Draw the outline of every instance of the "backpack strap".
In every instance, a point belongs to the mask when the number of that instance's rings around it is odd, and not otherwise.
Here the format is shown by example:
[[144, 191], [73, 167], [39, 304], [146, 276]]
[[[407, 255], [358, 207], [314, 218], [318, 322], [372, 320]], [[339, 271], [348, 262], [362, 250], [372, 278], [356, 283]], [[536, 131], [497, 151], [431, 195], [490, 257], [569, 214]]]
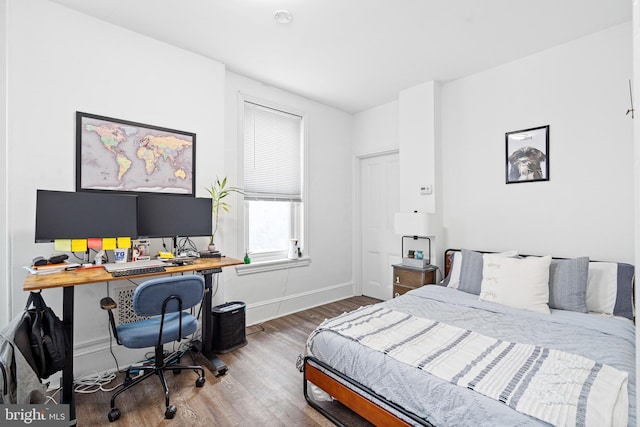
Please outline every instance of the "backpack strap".
[[[31, 292], [28, 301], [26, 309], [29, 311], [32, 322], [31, 323], [31, 331], [30, 336], [31, 350], [36, 366], [36, 371], [39, 377], [42, 378], [47, 370], [46, 350], [44, 346], [42, 329], [43, 319], [43, 308], [44, 302], [40, 292]], [[29, 308], [32, 303], [35, 308]]]

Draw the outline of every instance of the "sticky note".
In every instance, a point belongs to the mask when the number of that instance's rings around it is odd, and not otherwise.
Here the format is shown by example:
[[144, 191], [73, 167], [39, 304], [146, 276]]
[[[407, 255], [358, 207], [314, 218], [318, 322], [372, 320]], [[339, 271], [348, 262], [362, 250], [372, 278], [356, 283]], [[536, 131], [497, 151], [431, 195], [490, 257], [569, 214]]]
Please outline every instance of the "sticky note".
[[104, 238], [102, 241], [102, 249], [107, 250], [112, 250], [116, 248], [116, 239], [114, 238]]
[[87, 245], [89, 249], [95, 249], [99, 250], [102, 249], [102, 239], [100, 238], [90, 238], [88, 239], [87, 240]]
[[70, 252], [72, 247], [72, 243], [70, 239], [59, 239], [54, 241], [54, 245], [55, 251], [68, 252]]
[[129, 237], [118, 237], [117, 241], [118, 246], [116, 247], [121, 248], [130, 248], [131, 246], [131, 238]]
[[71, 241], [71, 251], [74, 252], [85, 252], [87, 249], [87, 240], [85, 239], [75, 239]]

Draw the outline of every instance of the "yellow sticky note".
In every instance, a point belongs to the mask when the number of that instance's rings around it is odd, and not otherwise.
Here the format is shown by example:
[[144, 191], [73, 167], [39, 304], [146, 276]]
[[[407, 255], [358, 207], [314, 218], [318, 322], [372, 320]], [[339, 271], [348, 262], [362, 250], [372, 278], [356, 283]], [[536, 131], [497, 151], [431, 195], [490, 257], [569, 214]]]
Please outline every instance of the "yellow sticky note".
[[116, 248], [116, 238], [104, 238], [102, 241], [102, 249], [105, 250], [112, 250]]
[[71, 251], [74, 252], [85, 252], [87, 249], [87, 240], [85, 239], [75, 239], [71, 241]]
[[96, 249], [98, 250], [102, 249], [102, 239], [100, 238], [91, 238], [87, 239], [87, 244], [88, 248], [92, 249]]
[[117, 241], [118, 245], [118, 248], [130, 248], [131, 246], [131, 238], [129, 237], [118, 237]]
[[54, 241], [54, 245], [55, 251], [68, 252], [70, 252], [72, 248], [72, 243], [70, 239], [59, 239]]

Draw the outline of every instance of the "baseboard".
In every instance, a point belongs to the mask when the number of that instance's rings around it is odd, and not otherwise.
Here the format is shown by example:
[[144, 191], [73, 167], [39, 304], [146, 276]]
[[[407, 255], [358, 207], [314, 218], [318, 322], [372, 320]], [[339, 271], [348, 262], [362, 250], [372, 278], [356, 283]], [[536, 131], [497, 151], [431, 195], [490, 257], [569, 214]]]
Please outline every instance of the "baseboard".
[[311, 291], [295, 294], [251, 304], [246, 304], [247, 316], [247, 325], [252, 325], [321, 305], [337, 301], [354, 296], [354, 286], [352, 282], [348, 282]]

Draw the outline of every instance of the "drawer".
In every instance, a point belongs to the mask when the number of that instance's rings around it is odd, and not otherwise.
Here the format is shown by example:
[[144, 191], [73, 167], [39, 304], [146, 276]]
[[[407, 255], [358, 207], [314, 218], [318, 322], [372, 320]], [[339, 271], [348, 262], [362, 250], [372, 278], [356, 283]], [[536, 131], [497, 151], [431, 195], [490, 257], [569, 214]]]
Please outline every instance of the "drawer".
[[415, 289], [415, 287], [411, 287], [395, 284], [394, 283], [393, 290], [393, 295], [394, 299], [397, 296], [402, 295], [407, 292], [411, 290]]
[[394, 285], [400, 284], [401, 285], [413, 287], [419, 287], [427, 283], [426, 278], [423, 272], [419, 271], [412, 270], [399, 268], [394, 268]]

